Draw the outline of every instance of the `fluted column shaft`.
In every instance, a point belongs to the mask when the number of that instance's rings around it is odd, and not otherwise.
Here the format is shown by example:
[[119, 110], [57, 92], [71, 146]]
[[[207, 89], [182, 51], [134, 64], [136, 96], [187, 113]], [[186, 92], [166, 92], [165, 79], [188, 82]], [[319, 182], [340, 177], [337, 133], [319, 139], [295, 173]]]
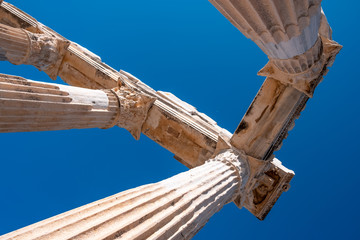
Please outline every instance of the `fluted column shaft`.
[[298, 73], [306, 70], [319, 59], [321, 52], [321, 41], [319, 38], [319, 30], [322, 16], [321, 11], [321, 0], [290, 0], [286, 1], [280, 0], [266, 0], [262, 1], [246, 0], [208, 0], [226, 17], [247, 37], [253, 40], [264, 52], [271, 59], [273, 59], [275, 65], [285, 72], [294, 73]]
[[126, 86], [121, 86], [108, 90], [94, 90], [63, 85], [37, 82], [15, 76], [0, 74], [0, 132], [44, 131], [45, 130], [59, 130], [79, 128], [109, 128], [116, 125], [125, 128], [138, 139], [141, 132], [142, 126], [147, 117], [148, 111], [154, 102], [154, 98]]
[[92, 90], [56, 84], [45, 83], [41, 83], [14, 76], [0, 74], [0, 132], [42, 131], [43, 130], [57, 130], [77, 128], [106, 128], [112, 126], [119, 113], [119, 104], [115, 95], [111, 91]]
[[12, 239], [16, 240], [47, 239], [55, 240], [60, 239], [146, 239], [190, 239], [204, 226], [211, 216], [241, 193], [247, 179], [249, 170], [247, 161], [240, 159], [239, 155], [229, 150], [221, 153], [203, 165], [160, 182], [143, 186], [120, 193], [48, 219], [2, 236], [0, 240]]
[[4, 24], [0, 24], [0, 39], [1, 43], [0, 50], [0, 61], [9, 61], [14, 64], [20, 64], [24, 61], [28, 54], [29, 50], [29, 41], [28, 36], [23, 29], [12, 28]]

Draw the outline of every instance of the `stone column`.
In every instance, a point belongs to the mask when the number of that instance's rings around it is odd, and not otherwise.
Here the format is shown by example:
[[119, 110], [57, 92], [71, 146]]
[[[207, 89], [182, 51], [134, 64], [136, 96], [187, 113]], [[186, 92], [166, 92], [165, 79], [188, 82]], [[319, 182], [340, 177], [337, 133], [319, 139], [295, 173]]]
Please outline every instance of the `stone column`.
[[111, 90], [93, 90], [63, 85], [37, 82], [14, 76], [0, 74], [0, 132], [19, 132], [30, 131], [59, 130], [79, 128], [108, 128], [116, 125], [126, 128], [132, 133], [137, 129], [141, 129], [142, 124], [153, 101], [153, 99], [124, 86], [118, 87]]
[[15, 239], [13, 240], [49, 239], [53, 240], [60, 239], [163, 239], [190, 239], [208, 222], [212, 215], [217, 212], [226, 204], [241, 196], [249, 175], [249, 166], [247, 160], [242, 159], [234, 150], [225, 150], [203, 165], [160, 182], [143, 186], [120, 193], [59, 215], [2, 236], [0, 240]]
[[23, 29], [12, 28], [3, 24], [0, 24], [0, 38], [1, 42], [0, 53], [0, 60], [3, 61], [7, 60], [14, 64], [18, 64], [22, 63], [28, 54], [29, 46], [29, 41], [28, 36]]
[[313, 96], [315, 89], [327, 72], [341, 48], [339, 44], [331, 40], [331, 29], [321, 8], [321, 0], [209, 0], [225, 17], [247, 37], [256, 43], [269, 58], [268, 64], [257, 73], [267, 77], [254, 100], [238, 126], [231, 140], [232, 146], [242, 150], [248, 155], [258, 159], [266, 160], [271, 159], [274, 151], [280, 148], [284, 139], [295, 124], [295, 120], [299, 117], [309, 98]]
[[251, 39], [272, 59], [282, 60], [283, 59], [290, 59], [302, 55], [314, 46], [314, 53], [302, 56], [302, 59], [293, 59], [298, 61], [293, 61], [285, 63], [281, 61], [276, 64], [285, 70], [293, 73], [306, 70], [316, 59], [322, 42], [318, 40], [318, 31], [320, 26], [321, 14], [321, 0], [287, 0], [289, 1], [275, 0], [258, 1], [250, 0], [210, 0], [218, 9], [225, 16], [247, 37]]
[[209, 0], [225, 17], [247, 37], [254, 41], [270, 59], [269, 63], [259, 74], [265, 76], [271, 77], [304, 93], [311, 98], [315, 88], [319, 82], [319, 77], [323, 75], [324, 67], [331, 66], [329, 55], [336, 55], [341, 47], [336, 43], [331, 41], [331, 30], [324, 14], [321, 9], [321, 0], [266, 0], [262, 1], [246, 0]]
[[62, 39], [44, 34], [33, 33], [20, 28], [14, 28], [0, 23], [0, 60], [3, 61], [5, 60], [17, 65], [23, 64], [32, 65], [39, 69], [41, 71], [45, 71], [52, 79], [56, 79], [59, 69], [61, 63], [66, 49], [69, 44], [69, 42]]

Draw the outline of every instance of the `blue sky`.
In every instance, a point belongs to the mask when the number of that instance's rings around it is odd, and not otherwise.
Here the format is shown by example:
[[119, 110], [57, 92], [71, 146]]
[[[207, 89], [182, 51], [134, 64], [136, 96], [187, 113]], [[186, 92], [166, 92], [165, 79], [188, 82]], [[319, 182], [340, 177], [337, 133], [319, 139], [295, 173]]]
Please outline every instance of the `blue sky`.
[[[254, 43], [247, 39], [234, 27], [206, 0], [178, 0], [132, 1], [128, 0], [78, 1], [12, 0], [10, 2], [69, 39], [82, 45], [100, 56], [102, 60], [114, 68], [128, 71], [155, 89], [169, 91], [193, 105], [217, 121], [219, 125], [233, 132], [265, 78], [255, 75], [267, 63], [267, 58]], [[358, 186], [360, 182], [359, 134], [360, 106], [359, 96], [360, 78], [357, 73], [359, 49], [357, 42], [360, 36], [356, 27], [360, 2], [348, 1], [344, 4], [334, 0], [323, 1], [323, 8], [333, 29], [333, 38], [344, 46], [328, 74], [318, 88], [280, 150], [275, 154], [285, 165], [296, 173], [290, 190], [281, 197], [265, 221], [260, 222], [245, 209], [240, 210], [230, 203], [213, 217], [194, 239], [359, 239], [360, 214]], [[2, 147], [0, 167], [0, 235], [85, 204], [140, 185], [160, 181], [187, 169], [175, 160], [172, 154], [144, 136], [137, 142], [124, 129], [114, 128], [106, 130], [96, 129], [0, 134], [0, 143]], [[30, 66], [14, 66], [5, 62], [0, 62], [0, 72], [22, 76], [33, 80], [51, 82], [47, 75]]]

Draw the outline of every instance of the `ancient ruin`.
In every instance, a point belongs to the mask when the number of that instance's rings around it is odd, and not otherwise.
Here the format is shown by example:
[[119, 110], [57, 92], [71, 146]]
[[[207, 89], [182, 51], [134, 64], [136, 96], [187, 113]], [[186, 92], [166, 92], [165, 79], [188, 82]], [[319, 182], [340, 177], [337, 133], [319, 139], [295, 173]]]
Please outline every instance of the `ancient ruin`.
[[233, 202], [240, 208], [244, 207], [259, 219], [263, 220], [282, 193], [288, 190], [294, 173], [273, 156], [273, 152], [278, 149], [314, 91], [332, 64], [341, 46], [332, 40], [331, 29], [321, 8], [321, 0], [260, 1], [242, 0], [209, 0], [236, 28], [253, 41], [269, 56], [269, 63], [258, 73], [266, 79], [234, 134], [218, 126], [215, 121], [169, 92], [156, 91], [129, 73], [115, 70], [101, 61], [99, 57], [81, 46], [65, 38], [7, 2], [0, 1], [0, 60], [18, 64], [33, 65], [54, 80], [58, 75], [71, 86], [38, 82], [17, 76], [0, 74], [0, 132], [19, 132], [91, 128], [109, 128], [117, 126], [127, 129], [137, 139], [144, 134], [174, 154], [176, 159], [191, 169], [161, 182], [138, 187], [89, 204], [1, 236], [0, 240], [13, 239], [190, 239], [204, 226], [209, 219], [227, 203]]

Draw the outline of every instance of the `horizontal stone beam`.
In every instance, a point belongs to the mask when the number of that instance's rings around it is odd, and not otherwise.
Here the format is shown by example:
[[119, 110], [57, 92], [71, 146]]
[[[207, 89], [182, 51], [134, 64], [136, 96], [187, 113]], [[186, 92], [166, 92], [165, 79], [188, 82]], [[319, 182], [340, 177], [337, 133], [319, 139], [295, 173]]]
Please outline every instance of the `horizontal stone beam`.
[[[214, 154], [220, 132], [232, 136], [228, 131], [217, 126], [216, 122], [204, 114], [199, 112], [193, 107], [177, 98], [173, 95], [169, 93], [157, 92], [130, 74], [123, 71], [117, 71], [112, 68], [101, 61], [101, 58], [77, 44], [66, 39], [54, 31], [40, 23], [30, 16], [7, 2], [2, 2], [0, 9], [0, 22], [5, 23], [9, 26], [16, 28], [20, 28], [34, 34], [42, 34], [52, 38], [60, 39], [62, 42], [71, 42], [62, 55], [62, 62], [56, 72], [64, 81], [71, 85], [81, 87], [95, 89], [111, 89], [117, 86], [119, 81], [124, 85], [142, 92], [157, 99], [156, 100], [149, 112], [149, 116], [143, 125], [142, 132], [150, 138], [168, 150], [175, 154], [175, 158], [185, 165], [191, 168], [202, 164]], [[55, 78], [50, 73], [50, 77]]]

